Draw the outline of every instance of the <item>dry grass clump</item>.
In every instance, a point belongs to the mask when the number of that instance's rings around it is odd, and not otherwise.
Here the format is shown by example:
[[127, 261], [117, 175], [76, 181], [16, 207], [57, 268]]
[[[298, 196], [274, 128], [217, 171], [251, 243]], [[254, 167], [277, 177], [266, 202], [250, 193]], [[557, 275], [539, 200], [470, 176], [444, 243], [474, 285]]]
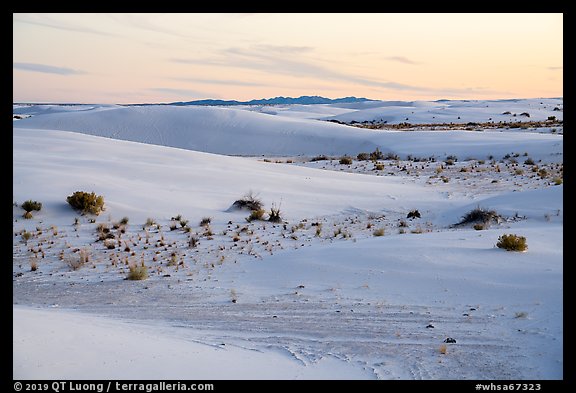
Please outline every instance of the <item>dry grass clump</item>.
[[384, 236], [385, 230], [384, 228], [378, 228], [380, 229], [376, 229], [373, 233], [373, 236], [377, 237]]
[[148, 278], [148, 268], [143, 263], [139, 266], [135, 265], [130, 266], [129, 268], [129, 272], [126, 278], [128, 280], [144, 280]]

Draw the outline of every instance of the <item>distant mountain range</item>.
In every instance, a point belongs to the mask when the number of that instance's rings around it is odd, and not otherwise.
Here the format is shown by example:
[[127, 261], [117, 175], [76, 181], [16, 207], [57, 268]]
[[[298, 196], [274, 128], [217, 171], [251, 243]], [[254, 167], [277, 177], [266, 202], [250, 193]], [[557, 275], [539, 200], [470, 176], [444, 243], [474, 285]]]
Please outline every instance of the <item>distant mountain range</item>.
[[256, 99], [248, 101], [227, 100], [209, 99], [199, 100], [184, 102], [175, 102], [161, 105], [186, 106], [194, 105], [207, 106], [223, 106], [246, 105], [279, 105], [298, 104], [303, 105], [322, 104], [345, 103], [371, 101], [375, 101], [367, 98], [348, 97], [332, 99], [319, 96], [302, 96], [297, 98], [287, 97], [277, 97], [266, 99]]

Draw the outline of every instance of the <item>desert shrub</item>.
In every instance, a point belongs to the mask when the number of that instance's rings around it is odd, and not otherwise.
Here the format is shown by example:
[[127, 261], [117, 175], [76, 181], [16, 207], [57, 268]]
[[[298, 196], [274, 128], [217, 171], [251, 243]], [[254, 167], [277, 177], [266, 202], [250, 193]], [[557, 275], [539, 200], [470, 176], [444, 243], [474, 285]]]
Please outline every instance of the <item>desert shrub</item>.
[[40, 211], [42, 207], [42, 203], [36, 201], [28, 200], [24, 202], [23, 202], [21, 206], [26, 212], [36, 211]]
[[381, 156], [383, 157], [378, 159], [391, 160], [395, 160], [395, 161], [399, 160], [399, 156], [391, 152], [390, 152], [385, 155], [386, 156]]
[[347, 156], [344, 156], [340, 158], [339, 163], [342, 165], [351, 165], [352, 163], [353, 162], [351, 157]]
[[155, 220], [151, 218], [147, 218], [147, 219], [144, 225], [144, 228], [149, 227], [156, 226], [158, 225], [156, 221]]
[[116, 244], [113, 238], [106, 238], [108, 239], [104, 240], [104, 246], [108, 249], [115, 249], [116, 245]]
[[232, 208], [239, 209], [252, 210], [250, 211], [258, 210], [262, 209], [263, 203], [251, 190], [241, 199], [237, 200], [233, 203]]
[[207, 226], [211, 223], [211, 217], [203, 217], [200, 222], [200, 226], [206, 227]]
[[365, 152], [364, 152], [357, 154], [357, 159], [360, 161], [366, 161], [370, 160], [370, 154]]
[[173, 231], [177, 229], [177, 224], [175, 223], [171, 223], [169, 227], [170, 230]]
[[548, 176], [548, 171], [547, 173], [546, 169], [543, 168], [539, 170], [538, 173], [539, 176], [544, 179], [545, 178]]
[[320, 237], [321, 236], [322, 228], [322, 224], [320, 223], [318, 223], [317, 227], [316, 225], [315, 235], [316, 237]]
[[516, 169], [514, 173], [516, 174], [514, 175], [523, 175], [524, 173], [525, 172], [521, 169]]
[[190, 248], [196, 248], [199, 242], [198, 238], [194, 236], [191, 236], [188, 243]]
[[421, 218], [421, 215], [419, 211], [417, 210], [411, 210], [407, 215], [407, 217], [408, 219], [413, 218]]
[[89, 193], [82, 191], [75, 191], [72, 195], [67, 197], [67, 202], [75, 209], [80, 210], [83, 214], [87, 214], [87, 213], [96, 215], [100, 214], [103, 209], [104, 211], [104, 200], [103, 196], [96, 195], [94, 192]]
[[380, 229], [376, 229], [373, 233], [373, 236], [377, 237], [384, 236], [385, 230], [384, 228], [378, 228]]
[[535, 164], [532, 158], [528, 157], [530, 158], [527, 158], [524, 162], [525, 165], [533, 165]]
[[325, 155], [318, 155], [320, 156], [316, 156], [310, 159], [310, 162], [321, 161], [329, 160], [329, 158]]
[[260, 209], [251, 211], [250, 216], [245, 219], [249, 222], [251, 222], [257, 220], [263, 220], [263, 217], [265, 213], [265, 210], [264, 209]]
[[374, 166], [374, 170], [384, 170], [384, 164], [378, 163], [377, 162]]
[[32, 233], [25, 230], [21, 233], [22, 240], [26, 243], [32, 237]]
[[32, 219], [33, 217], [32, 213], [28, 211], [26, 211], [23, 216], [23, 218], [28, 219]]
[[378, 149], [380, 148], [376, 148], [373, 152], [370, 153], [370, 160], [375, 161], [375, 160], [379, 160], [384, 158], [384, 156], [380, 150]]
[[449, 155], [445, 158], [448, 160], [451, 160], [455, 162], [459, 161], [458, 160], [457, 156], [453, 155]]
[[269, 217], [268, 221], [277, 223], [282, 221], [280, 208], [273, 205], [270, 210]]
[[37, 271], [38, 267], [38, 265], [37, 261], [34, 259], [30, 261], [30, 271]]
[[473, 227], [476, 230], [482, 230], [486, 229], [486, 224], [482, 223], [476, 223], [478, 224], [474, 224]]
[[559, 177], [555, 177], [553, 180], [554, 184], [557, 185], [561, 185], [563, 183], [563, 179]]
[[182, 228], [186, 227], [189, 221], [184, 219], [180, 219], [179, 221], [181, 228]]
[[480, 208], [476, 208], [463, 216], [461, 221], [457, 225], [475, 224], [479, 223], [484, 224], [488, 224], [491, 222], [500, 222], [501, 217], [496, 211], [492, 210], [487, 210]]
[[148, 267], [143, 264], [139, 266], [137, 266], [133, 265], [129, 267], [129, 272], [127, 276], [127, 280], [144, 280], [148, 278]]
[[522, 236], [518, 236], [514, 234], [504, 234], [499, 237], [496, 245], [498, 248], [502, 248], [508, 251], [524, 251], [528, 248], [526, 242], [526, 238]]
[[445, 162], [446, 165], [450, 166], [455, 164], [454, 160], [450, 159], [447, 159]]
[[129, 218], [128, 217], [124, 217], [118, 222], [122, 225], [127, 225], [129, 221]]

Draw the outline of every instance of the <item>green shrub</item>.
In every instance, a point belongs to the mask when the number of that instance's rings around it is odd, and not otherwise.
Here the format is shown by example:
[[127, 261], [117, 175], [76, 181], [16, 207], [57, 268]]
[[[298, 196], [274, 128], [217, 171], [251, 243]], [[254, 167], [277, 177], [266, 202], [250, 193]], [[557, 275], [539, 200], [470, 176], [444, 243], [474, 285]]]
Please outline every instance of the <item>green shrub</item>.
[[505, 234], [500, 236], [496, 245], [498, 248], [502, 248], [508, 251], [525, 251], [528, 247], [526, 243], [526, 238], [522, 236], [518, 236], [514, 234]]
[[82, 214], [90, 214], [99, 215], [104, 209], [104, 200], [103, 196], [96, 195], [94, 192], [89, 193], [81, 191], [75, 191], [72, 195], [67, 197], [67, 201], [73, 208], [78, 210], [82, 212]]
[[129, 280], [144, 280], [148, 278], [148, 267], [143, 264], [139, 266], [134, 265], [129, 267], [129, 272], [127, 276], [128, 281]]
[[23, 203], [22, 203], [21, 207], [27, 212], [36, 211], [40, 211], [42, 207], [42, 203], [36, 201], [28, 200]]
[[353, 162], [351, 157], [347, 156], [344, 156], [340, 158], [339, 163], [342, 165], [351, 165], [352, 163]]

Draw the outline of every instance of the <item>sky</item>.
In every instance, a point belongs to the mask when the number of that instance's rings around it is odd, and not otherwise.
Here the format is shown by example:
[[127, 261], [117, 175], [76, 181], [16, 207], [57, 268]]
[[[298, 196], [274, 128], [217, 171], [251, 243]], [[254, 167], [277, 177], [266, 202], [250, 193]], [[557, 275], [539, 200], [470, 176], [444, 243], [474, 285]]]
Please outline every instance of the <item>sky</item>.
[[351, 96], [390, 100], [482, 99], [563, 97], [563, 15], [559, 13], [485, 14], [444, 14], [330, 13], [216, 14], [204, 13], [182, 14], [35, 14], [15, 13], [13, 17], [13, 102], [89, 103], [146, 103], [184, 101], [209, 98], [245, 100], [283, 96], [319, 95], [331, 98]]

